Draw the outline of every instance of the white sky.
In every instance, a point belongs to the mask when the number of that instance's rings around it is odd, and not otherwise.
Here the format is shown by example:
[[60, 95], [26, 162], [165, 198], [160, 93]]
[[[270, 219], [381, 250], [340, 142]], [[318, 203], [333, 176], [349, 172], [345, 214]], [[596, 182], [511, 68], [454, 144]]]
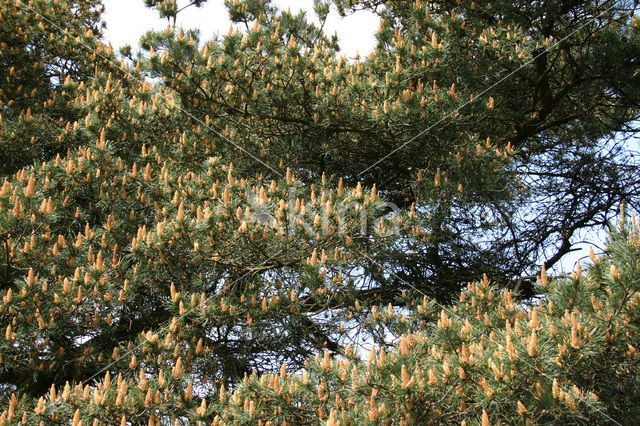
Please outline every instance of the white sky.
[[[145, 7], [143, 0], [103, 0], [105, 11], [103, 17], [107, 24], [104, 36], [116, 49], [128, 43], [136, 50], [141, 35], [151, 29], [162, 30], [167, 27], [167, 19], [159, 19], [157, 11]], [[379, 26], [379, 18], [371, 12], [360, 11], [345, 18], [341, 18], [336, 11], [332, 9], [325, 26], [325, 33], [330, 36], [337, 32], [343, 54], [350, 58], [355, 56], [358, 51], [363, 57], [372, 51], [376, 43], [374, 35]], [[200, 28], [201, 40], [210, 40], [213, 34], [226, 34], [231, 24], [223, 0], [208, 0], [202, 7], [198, 8], [194, 6], [186, 9], [178, 14], [177, 24], [185, 28]], [[308, 11], [307, 16], [318, 23], [313, 10], [313, 0], [273, 0], [273, 4], [284, 10], [289, 9], [294, 13], [301, 9]], [[185, 0], [178, 0], [178, 7], [189, 3]]]

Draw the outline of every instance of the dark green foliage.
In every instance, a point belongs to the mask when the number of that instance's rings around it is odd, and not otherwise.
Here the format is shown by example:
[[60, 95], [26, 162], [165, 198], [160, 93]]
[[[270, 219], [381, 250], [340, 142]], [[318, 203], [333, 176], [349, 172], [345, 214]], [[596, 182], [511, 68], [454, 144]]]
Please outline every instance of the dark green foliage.
[[[138, 57], [125, 48], [120, 59], [101, 39], [101, 2], [44, 0], [28, 2], [0, 1], [0, 330], [0, 378], [1, 422], [86, 424], [96, 418], [109, 423], [148, 423], [189, 420], [241, 422], [377, 422], [408, 423], [478, 421], [584, 422], [634, 419], [637, 381], [637, 230], [615, 233], [610, 257], [595, 261], [587, 277], [533, 285], [534, 278], [571, 250], [578, 234], [610, 220], [623, 200], [638, 205], [637, 160], [627, 145], [638, 111], [638, 24], [626, 2], [544, 2], [539, 4], [399, 1], [332, 2], [343, 15], [364, 7], [381, 15], [377, 49], [364, 59], [340, 56], [337, 39], [328, 37], [303, 14], [280, 11], [267, 1], [227, 1], [232, 20], [240, 27], [217, 40], [199, 40], [198, 31], [176, 28], [177, 1], [146, 1], [175, 25], [143, 36]], [[357, 358], [364, 342], [375, 343], [377, 352], [367, 366]], [[316, 12], [325, 20], [329, 2], [317, 1]]]

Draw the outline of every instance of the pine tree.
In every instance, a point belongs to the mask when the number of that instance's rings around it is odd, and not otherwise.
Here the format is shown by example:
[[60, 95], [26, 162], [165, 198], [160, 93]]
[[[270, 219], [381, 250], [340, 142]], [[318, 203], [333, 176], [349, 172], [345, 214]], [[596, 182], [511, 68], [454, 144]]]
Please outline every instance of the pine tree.
[[[2, 82], [0, 218], [0, 327], [5, 333], [0, 345], [1, 421], [148, 423], [190, 420], [267, 421], [378, 421], [452, 421], [466, 415], [482, 419], [585, 420], [599, 409], [624, 420], [634, 393], [617, 394], [611, 372], [621, 365], [635, 376], [637, 333], [616, 334], [626, 322], [636, 328], [633, 305], [635, 228], [615, 268], [594, 265], [592, 280], [605, 283], [593, 303], [583, 278], [534, 289], [554, 303], [540, 307], [538, 322], [550, 326], [538, 332], [532, 318], [508, 354], [540, 359], [542, 371], [557, 375], [564, 344], [572, 357], [558, 387], [583, 386], [568, 396], [530, 381], [508, 390], [505, 367], [491, 355], [530, 312], [518, 304], [518, 295], [483, 284], [472, 285], [456, 305], [460, 290], [486, 273], [500, 287], [571, 249], [572, 234], [608, 216], [619, 201], [638, 197], [634, 158], [622, 158], [626, 145], [606, 138], [631, 126], [637, 112], [638, 25], [623, 3], [554, 2], [518, 8], [505, 2], [482, 5], [469, 2], [334, 2], [341, 14], [365, 6], [382, 16], [377, 49], [365, 59], [340, 57], [338, 44], [300, 14], [279, 11], [267, 1], [226, 1], [236, 28], [217, 40], [200, 41], [197, 31], [176, 27], [176, 1], [146, 2], [170, 20], [166, 31], [148, 33], [141, 39], [141, 54], [115, 53], [100, 38], [100, 2], [42, 1], [0, 3]], [[463, 353], [443, 347], [450, 331], [465, 339], [479, 367], [467, 372], [477, 386], [452, 388]], [[386, 380], [391, 373], [394, 392], [380, 396], [394, 413], [377, 404], [371, 380]], [[376, 343], [375, 368], [356, 361], [362, 340]], [[595, 384], [587, 373], [609, 349], [615, 353]], [[422, 364], [448, 360], [451, 380], [440, 380], [441, 370], [418, 370]], [[584, 330], [623, 308], [626, 315], [591, 334]], [[394, 339], [400, 339], [397, 353], [380, 362], [379, 350], [390, 350]], [[512, 375], [513, 379], [539, 376], [530, 366]], [[317, 1], [315, 13], [325, 20], [329, 3]], [[445, 394], [439, 406], [431, 399], [437, 388]], [[521, 401], [496, 412], [512, 396]], [[422, 381], [440, 386], [425, 392]], [[306, 366], [309, 377], [293, 375]], [[427, 400], [435, 411], [423, 413]], [[566, 206], [556, 200], [570, 195]], [[341, 415], [346, 402], [353, 410]]]
[[[505, 283], [538, 272], [542, 262], [549, 269], [571, 250], [585, 229], [605, 225], [622, 201], [634, 206], [640, 191], [636, 172], [638, 164], [626, 140], [633, 133], [638, 104], [637, 25], [630, 17], [630, 3], [547, 2], [543, 5], [521, 6], [507, 1], [482, 5], [469, 1], [422, 2], [334, 2], [343, 13], [362, 8], [376, 11], [381, 18], [377, 50], [366, 58], [343, 58], [334, 41], [319, 34], [301, 15], [274, 12], [266, 2], [229, 2], [234, 20], [248, 28], [209, 42], [201, 42], [195, 33], [166, 32], [149, 35], [142, 46], [154, 49], [149, 61], [150, 73], [175, 91], [188, 114], [208, 122], [202, 134], [217, 141], [221, 132], [235, 141], [218, 144], [243, 172], [275, 174], [261, 163], [291, 167], [307, 185], [325, 174], [343, 179], [347, 186], [375, 184], [384, 198], [407, 212], [413, 203], [425, 224], [426, 243], [411, 237], [393, 249], [376, 252], [376, 258], [412, 285], [444, 300], [467, 282], [486, 274]], [[320, 17], [328, 2], [316, 2]], [[396, 288], [400, 283], [380, 283]]]
[[[327, 424], [466, 424], [527, 423], [618, 424], [633, 423], [639, 412], [634, 400], [638, 398], [639, 358], [638, 276], [639, 272], [638, 232], [640, 223], [614, 231], [607, 258], [593, 256], [586, 275], [579, 269], [568, 279], [549, 281], [544, 273], [537, 281], [538, 290], [546, 297], [526, 307], [517, 303], [511, 290], [499, 290], [486, 280], [468, 285], [454, 305], [444, 307], [427, 298], [402, 320], [411, 324], [393, 349], [374, 348], [364, 362], [348, 347], [341, 357], [332, 358], [328, 352], [316, 356], [301, 373], [293, 374], [285, 370], [265, 376], [252, 375], [227, 399], [210, 402], [220, 424], [262, 422], [297, 424], [323, 422]], [[379, 312], [377, 321], [393, 321], [393, 313]]]
[[102, 8], [100, 1], [93, 0], [82, 2], [54, 1], [22, 2], [5, 1], [1, 3], [0, 37], [1, 41], [0, 70], [0, 104], [3, 124], [0, 128], [0, 175], [5, 177], [37, 161], [48, 160], [72, 147], [85, 142], [70, 134], [71, 127], [85, 115], [70, 103], [75, 95], [69, 89], [70, 83], [88, 81], [93, 75], [96, 66], [101, 66], [106, 70], [109, 65], [107, 47], [97, 43], [103, 25], [100, 19]]

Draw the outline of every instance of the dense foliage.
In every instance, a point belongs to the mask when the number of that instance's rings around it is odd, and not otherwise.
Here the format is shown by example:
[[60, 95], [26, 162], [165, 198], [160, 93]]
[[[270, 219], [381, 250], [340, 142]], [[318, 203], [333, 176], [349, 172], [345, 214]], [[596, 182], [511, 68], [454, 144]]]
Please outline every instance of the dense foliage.
[[[635, 226], [614, 233], [609, 255], [595, 260], [587, 276], [548, 282], [543, 272], [571, 250], [581, 232], [609, 222], [622, 201], [638, 206], [640, 187], [637, 159], [628, 142], [638, 113], [640, 31], [631, 2], [593, 1], [482, 4], [468, 1], [316, 1], [315, 11], [322, 23], [332, 6], [345, 15], [363, 7], [381, 15], [377, 49], [365, 58], [340, 57], [338, 44], [302, 13], [283, 12], [263, 0], [224, 1], [237, 28], [216, 40], [200, 40], [197, 31], [177, 27], [180, 8], [175, 0], [145, 0], [170, 22], [166, 30], [143, 35], [139, 52], [126, 45], [118, 54], [102, 41], [101, 1], [43, 0], [0, 0], [0, 328], [0, 422], [45, 423], [147, 423], [194, 420], [258, 423], [377, 422], [408, 423], [476, 421], [587, 422], [628, 421], [635, 417], [637, 374], [638, 232]], [[360, 361], [365, 342], [376, 345], [367, 364]]]
[[[544, 273], [538, 281], [543, 298], [530, 305], [517, 305], [510, 290], [499, 290], [485, 281], [469, 285], [452, 306], [444, 307], [426, 298], [403, 321], [413, 324], [388, 354], [383, 347], [371, 352], [367, 362], [362, 362], [348, 347], [341, 358], [317, 355], [300, 374], [289, 374], [283, 366], [279, 374], [248, 377], [235, 393], [215, 401], [209, 401], [211, 413], [216, 413], [222, 423], [264, 422], [298, 424], [325, 422], [329, 424], [480, 424], [502, 423], [607, 424], [632, 424], [640, 413], [636, 402], [639, 396], [640, 362], [638, 351], [640, 324], [640, 236], [637, 222], [631, 232], [613, 233], [609, 258], [595, 258], [585, 277], [579, 269], [571, 279], [549, 281]], [[394, 321], [394, 312], [374, 313], [374, 321]]]
[[[369, 322], [398, 323], [406, 330], [391, 351], [381, 347], [372, 349], [365, 363], [349, 345], [335, 358], [327, 350], [306, 362], [303, 370], [291, 373], [284, 362], [276, 374], [245, 375], [243, 382], [229, 390], [224, 384], [213, 384], [204, 373], [213, 349], [192, 335], [196, 324], [220, 310], [233, 314], [234, 306], [172, 292], [172, 308], [176, 311], [194, 308], [183, 321], [174, 319], [162, 336], [151, 331], [141, 334], [133, 357], [114, 351], [112, 358], [121, 362], [112, 374], [108, 371], [89, 384], [54, 385], [39, 398], [12, 394], [6, 410], [0, 415], [0, 421], [20, 421], [24, 424], [52, 423], [163, 424], [181, 424], [189, 420], [203, 424], [374, 424], [511, 423], [630, 424], [639, 416], [637, 402], [640, 377], [640, 220], [613, 233], [606, 258], [593, 255], [586, 276], [579, 267], [570, 279], [549, 280], [544, 272], [537, 282], [541, 298], [528, 304], [517, 303], [511, 290], [502, 290], [485, 281], [468, 285], [455, 304], [446, 307], [426, 297], [418, 305], [410, 304], [401, 318], [391, 308], [373, 311]], [[25, 302], [22, 296], [6, 293], [3, 308], [11, 311]], [[21, 336], [7, 326], [5, 342], [16, 343]], [[262, 303], [265, 316], [274, 302]], [[50, 329], [41, 317], [37, 319], [42, 329]], [[289, 299], [275, 303], [294, 306]], [[185, 354], [179, 348], [190, 348]]]

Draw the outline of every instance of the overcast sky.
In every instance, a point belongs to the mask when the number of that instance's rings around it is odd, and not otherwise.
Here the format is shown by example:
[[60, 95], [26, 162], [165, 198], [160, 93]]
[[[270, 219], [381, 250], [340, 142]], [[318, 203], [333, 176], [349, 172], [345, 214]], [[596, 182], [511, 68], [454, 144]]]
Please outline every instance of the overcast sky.
[[[145, 7], [143, 0], [102, 0], [105, 7], [105, 12], [103, 16], [107, 24], [105, 37], [116, 49], [128, 43], [135, 49], [138, 44], [140, 36], [150, 29], [163, 30], [167, 25], [167, 20], [159, 18], [157, 12]], [[325, 26], [325, 32], [329, 35], [338, 34], [343, 53], [350, 57], [355, 56], [358, 51], [363, 57], [371, 52], [375, 46], [375, 40], [374, 35], [379, 26], [379, 18], [372, 13], [360, 11], [345, 18], [341, 18], [334, 9], [330, 15]], [[177, 23], [184, 28], [200, 28], [201, 40], [209, 40], [213, 34], [226, 34], [231, 24], [222, 0], [209, 0], [201, 8], [190, 7], [179, 13]], [[293, 13], [301, 9], [309, 11], [308, 16], [312, 17], [317, 21], [313, 12], [313, 0], [273, 0], [273, 4], [285, 10], [290, 8]], [[186, 0], [178, 0], [179, 7], [188, 3]]]

